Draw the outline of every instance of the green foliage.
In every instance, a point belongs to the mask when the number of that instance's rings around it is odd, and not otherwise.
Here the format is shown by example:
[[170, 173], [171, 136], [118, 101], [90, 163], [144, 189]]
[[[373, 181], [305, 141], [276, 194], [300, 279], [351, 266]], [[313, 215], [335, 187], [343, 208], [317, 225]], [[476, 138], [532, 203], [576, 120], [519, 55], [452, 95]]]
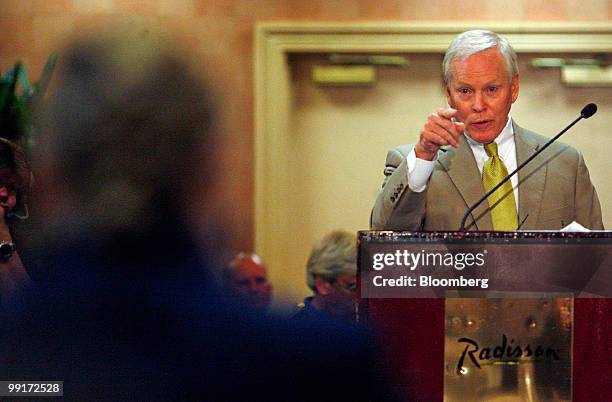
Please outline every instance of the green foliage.
[[41, 76], [37, 83], [31, 85], [22, 62], [18, 62], [2, 76], [0, 74], [0, 136], [21, 145], [28, 153], [35, 139], [35, 121], [32, 113], [40, 106], [49, 83], [58, 56], [54, 52], [48, 59]]

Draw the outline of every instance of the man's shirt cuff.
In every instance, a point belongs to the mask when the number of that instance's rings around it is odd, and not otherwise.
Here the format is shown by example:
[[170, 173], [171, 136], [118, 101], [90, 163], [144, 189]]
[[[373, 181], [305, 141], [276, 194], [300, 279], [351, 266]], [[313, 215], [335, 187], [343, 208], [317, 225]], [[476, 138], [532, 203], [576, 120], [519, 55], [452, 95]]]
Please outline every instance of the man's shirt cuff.
[[430, 177], [433, 171], [437, 160], [437, 154], [433, 161], [430, 161], [417, 158], [414, 148], [414, 146], [407, 156], [407, 164], [408, 170], [407, 174], [408, 178], [408, 187], [414, 192], [419, 193], [425, 190]]

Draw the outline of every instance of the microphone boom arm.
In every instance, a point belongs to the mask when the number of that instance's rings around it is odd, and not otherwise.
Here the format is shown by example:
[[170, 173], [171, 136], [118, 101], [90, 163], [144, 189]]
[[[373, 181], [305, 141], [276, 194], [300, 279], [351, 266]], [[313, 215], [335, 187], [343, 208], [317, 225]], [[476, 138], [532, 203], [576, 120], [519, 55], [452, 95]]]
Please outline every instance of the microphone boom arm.
[[582, 114], [577, 118], [569, 125], [563, 130], [545, 144], [534, 153], [511, 173], [501, 181], [492, 189], [488, 192], [480, 199], [469, 208], [464, 215], [461, 221], [459, 231], [465, 231], [465, 225], [467, 218], [475, 209], [479, 205], [499, 188], [520, 170], [528, 163], [547, 148], [551, 144], [583, 118], [588, 118]]

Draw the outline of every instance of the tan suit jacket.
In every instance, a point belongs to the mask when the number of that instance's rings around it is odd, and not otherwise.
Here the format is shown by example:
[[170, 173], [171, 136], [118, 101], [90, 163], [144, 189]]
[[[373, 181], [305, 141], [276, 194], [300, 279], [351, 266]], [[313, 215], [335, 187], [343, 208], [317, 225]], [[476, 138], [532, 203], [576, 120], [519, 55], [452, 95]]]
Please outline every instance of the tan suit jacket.
[[[438, 152], [438, 159], [425, 191], [418, 193], [411, 191], [408, 186], [406, 157], [413, 145], [400, 146], [388, 151], [383, 187], [377, 197], [371, 216], [371, 228], [375, 230], [458, 230], [464, 212], [485, 194], [484, 186], [472, 151], [466, 139], [462, 135], [458, 149], [446, 145]], [[519, 187], [519, 229], [524, 230], [557, 230], [575, 221], [590, 229], [603, 229], [600, 205], [596, 192], [590, 180], [588, 170], [580, 153], [570, 146], [556, 142], [528, 164], [518, 175]], [[519, 127], [513, 122], [518, 166], [523, 162], [549, 139]], [[467, 230], [493, 231], [489, 206], [486, 200], [467, 219], [466, 226]]]

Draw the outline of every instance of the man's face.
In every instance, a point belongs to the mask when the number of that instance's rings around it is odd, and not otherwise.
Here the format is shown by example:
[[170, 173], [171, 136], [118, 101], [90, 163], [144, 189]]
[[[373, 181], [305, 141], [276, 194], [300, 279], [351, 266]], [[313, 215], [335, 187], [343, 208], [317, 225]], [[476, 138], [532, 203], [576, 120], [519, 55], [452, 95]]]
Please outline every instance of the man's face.
[[260, 262], [255, 261], [251, 258], [245, 258], [237, 263], [233, 268], [231, 278], [229, 285], [232, 291], [250, 306], [257, 310], [263, 311], [268, 307], [271, 301], [271, 286], [268, 280], [265, 266]]
[[489, 49], [474, 54], [463, 60], [454, 60], [451, 65], [451, 80], [446, 87], [447, 100], [450, 107], [458, 110], [457, 120], [465, 123], [466, 130], [470, 137], [481, 143], [489, 143], [497, 137], [506, 124], [511, 106], [518, 97], [519, 87], [519, 79], [517, 75], [510, 80], [505, 65], [503, 58], [497, 49]]

